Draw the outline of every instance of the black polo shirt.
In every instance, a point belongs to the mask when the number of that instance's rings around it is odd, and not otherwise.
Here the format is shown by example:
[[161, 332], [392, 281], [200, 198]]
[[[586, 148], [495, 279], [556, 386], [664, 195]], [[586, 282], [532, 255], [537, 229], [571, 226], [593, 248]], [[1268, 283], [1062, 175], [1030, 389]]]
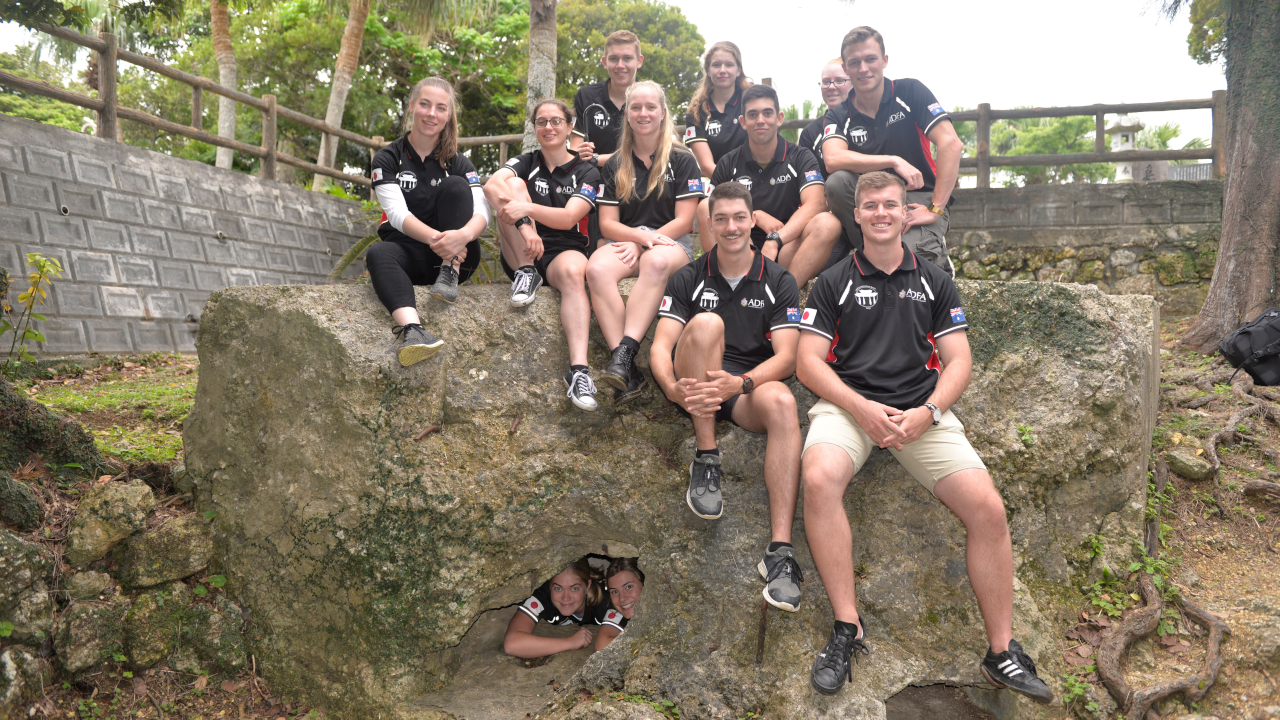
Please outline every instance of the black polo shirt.
[[572, 133], [582, 137], [587, 141], [594, 143], [596, 154], [610, 154], [616, 152], [619, 142], [624, 113], [611, 100], [609, 94], [609, 80], [581, 87], [575, 95], [574, 102], [575, 119]]
[[[752, 156], [749, 144], [730, 150], [717, 164], [710, 183], [712, 187], [724, 182], [735, 180], [747, 187], [750, 192], [754, 209], [763, 211], [785, 223], [801, 205], [801, 191], [808, 186], [824, 184], [817, 158], [809, 151], [779, 136], [773, 157], [768, 165], [762, 168]], [[752, 242], [759, 248], [767, 235], [759, 226], [752, 228]]]
[[950, 275], [928, 262], [922, 262], [904, 246], [903, 264], [889, 276], [870, 263], [860, 248], [844, 260], [819, 275], [810, 293], [799, 327], [832, 340], [826, 360], [845, 383], [866, 398], [904, 411], [922, 405], [933, 391], [942, 370], [936, 350], [936, 338], [968, 327], [958, 293]]
[[713, 312], [721, 317], [725, 325], [723, 369], [739, 375], [756, 367], [774, 355], [770, 332], [782, 328], [797, 328], [801, 317], [796, 279], [786, 270], [757, 251], [750, 269], [734, 290], [719, 271], [718, 246], [675, 272], [669, 280], [659, 310], [659, 316], [670, 318], [685, 324], [695, 315], [704, 312]]
[[936, 181], [936, 168], [927, 134], [939, 121], [950, 121], [949, 115], [923, 83], [913, 79], [886, 80], [880, 104], [874, 119], [853, 108], [853, 99], [855, 92], [851, 90], [848, 97], [841, 105], [829, 110], [824, 117], [823, 143], [832, 138], [842, 138], [847, 144], [849, 150], [868, 155], [891, 155], [901, 157], [922, 173], [924, 183], [921, 191], [932, 192]]
[[829, 177], [821, 150], [823, 135], [823, 117], [819, 117], [803, 129], [799, 135], [797, 144], [813, 152], [818, 161], [820, 171], [824, 180]]
[[739, 117], [742, 113], [741, 100], [742, 92], [739, 88], [726, 104], [723, 112], [717, 111], [714, 102], [708, 97], [708, 110], [702, 122], [698, 123], [692, 111], [687, 114], [685, 120], [686, 127], [684, 141], [686, 147], [698, 142], [707, 142], [714, 162], [718, 164], [727, 152], [746, 143], [748, 139], [746, 131], [739, 123]]
[[599, 205], [619, 206], [621, 223], [630, 227], [646, 226], [656, 230], [674, 220], [676, 200], [690, 198], [701, 198], [705, 196], [700, 168], [690, 152], [672, 147], [661, 195], [655, 192], [645, 197], [650, 170], [634, 153], [630, 159], [635, 169], [635, 180], [631, 198], [619, 199], [616, 192], [615, 177], [623, 158], [618, 154], [613, 155], [601, 170], [602, 190], [597, 201]]
[[598, 617], [602, 615], [598, 606], [585, 605], [581, 615], [562, 615], [551, 600], [550, 579], [538, 587], [531, 596], [518, 606], [519, 610], [531, 618], [536, 623], [545, 622], [551, 625], [594, 625], [599, 624]]
[[[405, 199], [408, 211], [418, 219], [429, 226], [434, 226], [439, 183], [445, 178], [451, 176], [463, 176], [473, 188], [481, 188], [479, 176], [470, 160], [460, 153], [456, 153], [445, 168], [441, 167], [435, 150], [425, 159], [419, 158], [407, 139], [408, 133], [379, 150], [372, 163], [372, 187], [398, 182]], [[378, 233], [382, 240], [397, 240], [416, 242], [392, 226], [384, 214]]]
[[[541, 149], [509, 159], [505, 165], [525, 182], [531, 199], [535, 204], [557, 209], [564, 208], [572, 197], [582, 198], [594, 209], [600, 187], [599, 170], [574, 154], [566, 164], [549, 169]], [[580, 232], [577, 225], [567, 231], [535, 223], [537, 233], [544, 241], [553, 240], [575, 247], [586, 248], [588, 244], [587, 236]]]

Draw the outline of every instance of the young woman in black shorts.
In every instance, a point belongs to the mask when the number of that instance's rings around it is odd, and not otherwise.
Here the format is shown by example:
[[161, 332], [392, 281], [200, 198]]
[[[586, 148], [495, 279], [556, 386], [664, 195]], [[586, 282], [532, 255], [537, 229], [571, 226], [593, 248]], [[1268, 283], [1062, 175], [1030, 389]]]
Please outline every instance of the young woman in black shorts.
[[467, 280], [481, 260], [478, 238], [488, 225], [488, 209], [474, 165], [457, 150], [458, 131], [455, 93], [449, 82], [433, 76], [418, 82], [411, 93], [405, 135], [380, 150], [373, 160], [372, 186], [385, 215], [377, 231], [382, 241], [371, 246], [365, 258], [373, 288], [397, 326], [392, 330], [401, 343], [396, 353], [401, 364], [408, 366], [432, 356], [444, 343], [421, 326], [415, 300], [414, 285], [431, 285], [431, 295], [451, 304], [456, 300], [458, 283]]
[[510, 304], [517, 307], [533, 303], [537, 290], [544, 281], [561, 292], [561, 320], [568, 344], [570, 368], [563, 377], [571, 401], [578, 408], [590, 411], [597, 409], [596, 388], [590, 376], [587, 353], [591, 307], [584, 280], [590, 252], [588, 237], [580, 231], [579, 223], [595, 205], [600, 185], [598, 169], [568, 149], [566, 143], [572, 125], [567, 104], [555, 98], [539, 102], [531, 115], [541, 149], [512, 158], [486, 181], [485, 194], [496, 211], [504, 271], [513, 279]]

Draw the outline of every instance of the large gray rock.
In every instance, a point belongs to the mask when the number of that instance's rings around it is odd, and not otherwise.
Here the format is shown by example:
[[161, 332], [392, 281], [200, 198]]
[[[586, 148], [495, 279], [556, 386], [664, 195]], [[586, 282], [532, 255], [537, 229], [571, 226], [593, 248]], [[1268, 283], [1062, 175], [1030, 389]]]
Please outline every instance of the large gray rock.
[[209, 604], [200, 604], [192, 607], [182, 628], [183, 640], [205, 661], [228, 673], [237, 673], [247, 666], [247, 650], [240, 628], [243, 624], [242, 609], [220, 595]]
[[120, 577], [126, 587], [149, 587], [191, 576], [207, 566], [213, 550], [209, 523], [200, 515], [195, 513], [171, 519], [160, 527], [134, 535], [121, 545], [120, 560]]
[[116, 655], [123, 656], [124, 644], [123, 620], [130, 607], [129, 600], [122, 598], [113, 598], [104, 602], [76, 602], [71, 604], [60, 617], [54, 641], [57, 656], [64, 669], [73, 675], [113, 660]]
[[135, 598], [124, 619], [123, 630], [127, 657], [131, 666], [138, 670], [148, 668], [165, 659], [176, 650], [180, 639], [183, 623], [187, 618], [192, 599], [192, 592], [185, 584], [175, 582], [148, 590]]
[[38, 527], [43, 520], [43, 508], [35, 492], [25, 484], [16, 480], [6, 471], [0, 469], [0, 523], [7, 524], [22, 532], [30, 531]]
[[[228, 589], [251, 612], [249, 646], [273, 687], [348, 716], [439, 717], [433, 695], [460, 665], [453, 649], [483, 611], [513, 603], [581, 553], [619, 542], [637, 547], [648, 579], [641, 615], [611, 648], [595, 655], [561, 692], [626, 693], [677, 703], [682, 718], [884, 717], [886, 699], [910, 684], [984, 685], [976, 668], [986, 646], [980, 616], [965, 575], [964, 528], [885, 453], [874, 456], [845, 497], [854, 529], [854, 557], [867, 571], [859, 592], [873, 653], [849, 688], [833, 698], [818, 697], [808, 686], [808, 669], [830, 630], [831, 612], [798, 521], [794, 540], [808, 579], [799, 613], [761, 612], [761, 582], [754, 568], [768, 538], [766, 494], [761, 481], [764, 439], [733, 429], [721, 436], [727, 465], [726, 515], [713, 523], [695, 519], [683, 503], [691, 426], [653, 391], [625, 410], [581, 413], [566, 401], [560, 377], [568, 363], [554, 290], [526, 310], [511, 310], [503, 287], [466, 288], [456, 306], [444, 308], [419, 295], [425, 325], [448, 343], [434, 359], [405, 370], [394, 361], [388, 318], [368, 286], [232, 288], [212, 295], [200, 325], [201, 376], [194, 408], [185, 426], [186, 465], [196, 485], [198, 509], [216, 511], [214, 566], [230, 578]], [[1075, 591], [1104, 561], [1117, 568], [1128, 560], [1143, 519], [1147, 461], [1156, 408], [1156, 307], [1150, 297], [1112, 297], [1085, 286], [961, 282], [975, 360], [974, 382], [956, 409], [1009, 505], [1015, 556], [1015, 631], [1052, 685], [1064, 670], [1054, 644], [1080, 600]], [[1103, 555], [1094, 559], [1081, 545], [1095, 534], [1103, 537]], [[603, 368], [606, 350], [595, 333], [590, 364]], [[801, 419], [815, 398], [796, 384]], [[445, 429], [418, 442], [411, 438], [433, 423]], [[569, 702], [545, 712], [567, 718]], [[1007, 700], [1009, 718], [1026, 701]]]
[[38, 644], [51, 634], [55, 609], [48, 582], [53, 563], [48, 552], [39, 546], [25, 541], [13, 534], [0, 529], [0, 621], [11, 623], [14, 627], [11, 638], [29, 644]]
[[64, 587], [71, 599], [76, 600], [91, 600], [97, 598], [115, 584], [113, 579], [109, 574], [93, 571], [84, 571], [66, 577], [64, 581]]
[[143, 480], [136, 479], [127, 483], [111, 482], [93, 486], [82, 498], [70, 528], [67, 541], [65, 559], [72, 566], [82, 567], [105, 556], [117, 543], [144, 528], [147, 516], [155, 506], [155, 499], [151, 489]]
[[29, 650], [19, 646], [11, 646], [0, 652], [0, 720], [18, 720], [26, 717], [23, 705], [29, 698], [39, 693], [44, 685], [50, 682], [52, 675], [50, 663]]

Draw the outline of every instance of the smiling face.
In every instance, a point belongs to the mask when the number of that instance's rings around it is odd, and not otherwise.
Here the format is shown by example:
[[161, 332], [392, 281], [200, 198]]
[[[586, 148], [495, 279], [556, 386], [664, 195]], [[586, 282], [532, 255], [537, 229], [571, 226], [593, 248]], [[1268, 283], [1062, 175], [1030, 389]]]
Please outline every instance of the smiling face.
[[750, 240], [754, 219], [751, 211], [744, 200], [737, 198], [718, 199], [713, 209], [711, 219], [713, 227], [725, 252], [739, 253]]
[[624, 570], [617, 573], [608, 579], [609, 595], [612, 606], [628, 620], [633, 618], [636, 604], [640, 598], [643, 590], [643, 583], [633, 572]]
[[580, 615], [584, 611], [589, 583], [582, 581], [572, 569], [566, 569], [550, 580], [551, 599], [557, 610], [562, 615]]
[[824, 103], [830, 108], [835, 108], [847, 98], [849, 87], [848, 81], [849, 77], [840, 63], [832, 62], [824, 67], [821, 76], [821, 92]]
[[602, 60], [612, 82], [619, 87], [625, 88], [633, 82], [637, 71], [643, 64], [643, 57], [640, 53], [638, 46], [630, 43], [618, 43], [606, 47], [606, 52]]
[[873, 37], [866, 40], [844, 48], [842, 55], [844, 69], [851, 81], [856, 92], [868, 92], [874, 90], [883, 84], [884, 70], [888, 61], [887, 55], [882, 53], [879, 43]]
[[448, 94], [444, 89], [432, 86], [424, 86], [419, 94], [413, 108], [413, 122], [412, 131], [428, 138], [437, 138], [448, 122], [451, 114], [450, 99]]
[[783, 121], [783, 115], [777, 111], [772, 100], [768, 98], [758, 98], [749, 101], [745, 107], [741, 122], [744, 128], [748, 131], [751, 142], [760, 145], [767, 145], [775, 138]]
[[626, 109], [627, 119], [633, 133], [638, 137], [650, 137], [656, 135], [661, 129], [663, 117], [663, 105], [660, 93], [650, 87], [642, 85], [632, 92]]
[[855, 208], [855, 217], [861, 228], [866, 242], [877, 244], [891, 244], [899, 242], [905, 217], [905, 192], [902, 187], [895, 184], [887, 187], [874, 189], [864, 189]]
[[706, 70], [713, 86], [719, 89], [733, 88], [742, 70], [731, 52], [720, 50], [711, 55]]
[[552, 103], [544, 103], [537, 110], [535, 116], [535, 128], [538, 140], [545, 152], [552, 149], [563, 147], [567, 140], [570, 130], [570, 122], [557, 105]]

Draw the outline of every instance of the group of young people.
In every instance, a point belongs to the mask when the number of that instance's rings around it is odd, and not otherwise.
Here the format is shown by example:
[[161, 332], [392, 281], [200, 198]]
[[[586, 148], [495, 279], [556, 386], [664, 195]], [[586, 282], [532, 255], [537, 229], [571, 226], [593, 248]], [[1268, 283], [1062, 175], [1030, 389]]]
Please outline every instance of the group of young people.
[[[597, 651], [602, 650], [623, 632], [634, 615], [643, 590], [644, 574], [638, 567], [638, 558], [612, 558], [590, 553], [579, 559], [540, 586], [519, 606], [509, 622], [503, 644], [504, 653], [521, 658], [536, 658], [592, 646]], [[545, 623], [550, 626], [578, 626], [580, 630], [567, 637], [551, 637], [533, 634], [538, 623]], [[590, 627], [599, 627], [595, 634]]]
[[[412, 286], [432, 284], [431, 295], [450, 303], [479, 260], [478, 238], [493, 210], [513, 306], [529, 305], [544, 282], [559, 290], [570, 365], [563, 378], [570, 402], [585, 411], [599, 408], [587, 350], [591, 312], [612, 351], [600, 375], [618, 405], [640, 397], [649, 382], [637, 361], [642, 340], [657, 317], [648, 359], [654, 382], [693, 424], [696, 446], [685, 501], [698, 517], [714, 521], [725, 509], [714, 424], [721, 420], [767, 436], [764, 477], [769, 499], [771, 538], [758, 565], [768, 603], [790, 613], [800, 606], [803, 575], [790, 538], [801, 482], [808, 543], [834, 612], [833, 632], [812, 666], [811, 683], [820, 693], [835, 694], [852, 675], [850, 659], [869, 650], [856, 604], [851, 528], [843, 504], [845, 489], [875, 448], [888, 449], [916, 480], [955, 513], [967, 529], [966, 563], [990, 644], [980, 669], [989, 682], [1047, 703], [1053, 696], [1012, 634], [1012, 547], [1002, 499], [951, 408], [968, 384], [971, 371], [966, 318], [944, 242], [962, 147], [946, 111], [921, 81], [883, 77], [889, 59], [880, 33], [860, 26], [845, 34], [838, 57], [821, 68], [820, 85], [828, 110], [792, 143], [778, 134], [785, 119], [774, 89], [748, 82], [737, 45], [717, 42], [704, 56], [702, 81], [689, 106], [682, 145], [662, 86], [636, 78], [644, 62], [638, 37], [626, 30], [609, 35], [602, 61], [609, 78], [578, 90], [572, 112], [562, 100], [543, 100], [531, 109], [539, 149], [513, 158], [481, 185], [473, 165], [457, 152], [456, 100], [448, 83], [433, 77], [418, 83], [411, 96], [406, 134], [375, 156], [373, 186], [387, 216], [367, 260], [373, 286], [394, 319], [400, 363], [409, 365], [433, 354], [443, 343], [421, 326]], [[513, 619], [504, 648], [524, 658], [591, 644], [588, 630], [564, 640], [532, 635], [537, 621], [603, 625], [596, 646], [617, 635], [597, 615], [635, 611], [604, 604], [601, 585], [575, 564], [540, 588]], [[803, 442], [794, 396], [784, 381], [794, 375], [819, 397]], [[617, 284], [629, 276], [637, 280], [625, 303]], [[813, 286], [802, 308], [799, 290], [812, 280]], [[690, 234], [697, 222], [699, 249]]]

